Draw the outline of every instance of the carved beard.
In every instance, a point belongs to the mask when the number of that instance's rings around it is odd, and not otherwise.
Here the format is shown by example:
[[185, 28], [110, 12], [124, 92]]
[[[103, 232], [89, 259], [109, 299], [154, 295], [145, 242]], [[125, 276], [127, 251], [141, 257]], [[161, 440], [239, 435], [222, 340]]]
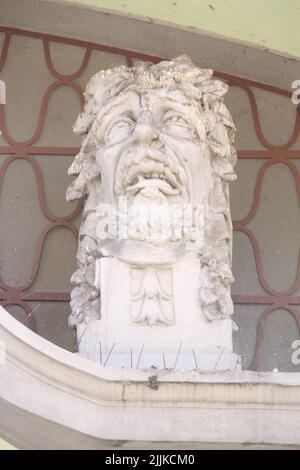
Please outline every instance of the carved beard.
[[182, 205], [188, 201], [187, 178], [185, 170], [181, 165], [178, 158], [170, 151], [151, 148], [140, 146], [123, 152], [119, 160], [116, 171], [115, 188], [116, 194], [127, 199], [128, 233], [128, 239], [133, 240], [153, 241], [158, 240], [163, 241], [175, 239], [171, 225], [177, 222], [169, 219], [175, 215], [166, 212], [167, 207]]

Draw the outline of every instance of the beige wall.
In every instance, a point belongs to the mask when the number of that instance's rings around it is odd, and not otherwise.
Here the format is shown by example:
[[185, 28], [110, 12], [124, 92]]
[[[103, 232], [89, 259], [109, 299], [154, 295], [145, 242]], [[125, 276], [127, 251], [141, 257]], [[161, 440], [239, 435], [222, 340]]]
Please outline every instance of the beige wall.
[[123, 14], [138, 15], [152, 21], [160, 21], [182, 26], [188, 28], [195, 28], [242, 42], [254, 43], [264, 48], [299, 57], [300, 53], [300, 5], [298, 0], [253, 0], [249, 1], [239, 0], [150, 0], [65, 0], [74, 4], [80, 4], [96, 8], [104, 8], [117, 11]]

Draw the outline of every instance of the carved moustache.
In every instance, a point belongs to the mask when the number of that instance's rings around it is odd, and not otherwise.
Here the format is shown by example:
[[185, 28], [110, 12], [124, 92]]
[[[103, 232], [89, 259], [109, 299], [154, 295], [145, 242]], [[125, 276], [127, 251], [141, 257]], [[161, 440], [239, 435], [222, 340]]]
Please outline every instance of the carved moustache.
[[167, 196], [173, 196], [181, 194], [186, 197], [187, 176], [184, 169], [179, 165], [174, 156], [170, 156], [158, 150], [144, 147], [140, 147], [133, 150], [125, 151], [121, 157], [117, 168], [115, 190], [117, 194], [124, 194], [135, 195], [147, 188], [157, 189]]

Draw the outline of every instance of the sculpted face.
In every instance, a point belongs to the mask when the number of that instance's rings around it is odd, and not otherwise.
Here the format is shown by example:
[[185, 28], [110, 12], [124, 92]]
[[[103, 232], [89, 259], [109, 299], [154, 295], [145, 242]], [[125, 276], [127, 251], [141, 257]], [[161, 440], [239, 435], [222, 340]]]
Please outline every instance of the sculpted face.
[[201, 183], [202, 176], [206, 183], [206, 188], [210, 177], [209, 164], [209, 159], [205, 157], [205, 144], [201, 142], [201, 122], [203, 118], [198, 108], [192, 105], [180, 91], [168, 91], [163, 89], [149, 90], [134, 88], [122, 93], [103, 109], [97, 117], [97, 139], [99, 143], [99, 149], [96, 156], [97, 162], [100, 168], [102, 188], [102, 200], [107, 203], [116, 204], [119, 197], [126, 197], [129, 203], [196, 203], [200, 201], [204, 194], [205, 187]]

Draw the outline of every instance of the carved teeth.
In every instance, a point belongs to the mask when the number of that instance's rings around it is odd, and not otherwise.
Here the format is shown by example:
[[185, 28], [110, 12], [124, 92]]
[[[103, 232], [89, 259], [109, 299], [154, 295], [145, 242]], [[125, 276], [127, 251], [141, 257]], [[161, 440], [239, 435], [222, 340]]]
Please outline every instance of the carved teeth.
[[[178, 181], [176, 177], [169, 167], [164, 166], [162, 163], [155, 162], [151, 159], [145, 159], [137, 165], [133, 165], [129, 168], [127, 168], [127, 171], [124, 176], [125, 177], [126, 185], [132, 185], [137, 178], [150, 179], [158, 179], [164, 180], [168, 183], [174, 188], [178, 188]], [[152, 171], [157, 169], [159, 171]]]
[[[119, 173], [121, 184], [114, 187], [117, 193], [124, 191], [132, 193], [131, 189], [127, 189], [135, 187], [139, 191], [146, 181], [152, 180], [154, 182], [152, 187], [154, 190], [155, 184], [159, 181], [165, 182], [163, 188], [157, 188], [167, 193], [166, 187], [169, 186], [169, 195], [177, 194], [181, 192], [183, 197], [187, 194], [185, 188], [187, 181], [185, 170], [179, 166], [180, 165], [169, 156], [151, 149], [143, 150], [137, 149], [126, 158], [124, 154], [124, 166], [120, 165], [117, 171]], [[118, 175], [115, 179], [118, 180]]]
[[181, 168], [179, 168], [178, 172], [178, 176], [180, 183], [184, 186], [188, 185], [187, 184], [187, 179], [185, 171]]
[[151, 188], [159, 190], [165, 194], [168, 195], [175, 195], [179, 194], [179, 189], [175, 189], [170, 186], [165, 180], [149, 179], [145, 179], [143, 180], [139, 180], [135, 185], [129, 186], [128, 186], [126, 190], [128, 193], [135, 194], [142, 190], [146, 188]]
[[167, 179], [173, 187], [177, 187], [178, 185], [178, 181], [175, 175], [171, 172], [169, 168], [166, 168], [165, 171], [165, 175]]

